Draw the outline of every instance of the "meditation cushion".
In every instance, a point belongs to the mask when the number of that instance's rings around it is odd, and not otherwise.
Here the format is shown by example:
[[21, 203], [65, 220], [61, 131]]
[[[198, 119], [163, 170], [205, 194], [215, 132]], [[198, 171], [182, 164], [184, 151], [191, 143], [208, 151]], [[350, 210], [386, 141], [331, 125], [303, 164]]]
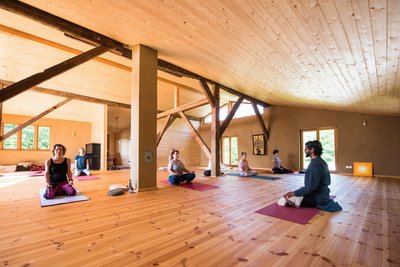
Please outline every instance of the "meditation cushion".
[[126, 185], [118, 184], [114, 184], [109, 186], [109, 190], [118, 189], [125, 190], [123, 191], [128, 191], [128, 187]]
[[123, 189], [119, 189], [117, 188], [115, 189], [109, 190], [107, 193], [107, 195], [111, 196], [115, 196], [122, 195], [124, 194], [124, 190]]

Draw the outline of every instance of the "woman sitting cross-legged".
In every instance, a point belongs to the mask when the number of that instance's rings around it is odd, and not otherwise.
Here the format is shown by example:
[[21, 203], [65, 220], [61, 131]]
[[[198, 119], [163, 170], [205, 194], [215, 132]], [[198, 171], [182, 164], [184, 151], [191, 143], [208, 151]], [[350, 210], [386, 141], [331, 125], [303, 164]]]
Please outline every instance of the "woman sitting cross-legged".
[[246, 158], [247, 158], [247, 153], [245, 152], [241, 152], [241, 159], [239, 162], [238, 168], [240, 172], [239, 175], [242, 176], [254, 176], [258, 174], [258, 172], [254, 170], [251, 169]]
[[183, 163], [179, 159], [179, 151], [174, 149], [171, 152], [170, 157], [170, 161], [168, 166], [168, 170], [170, 174], [168, 179], [170, 184], [177, 185], [181, 184], [182, 183], [190, 183], [196, 176], [194, 172], [187, 169], [186, 168]]
[[65, 145], [57, 144], [53, 146], [52, 152], [54, 156], [45, 162], [45, 174], [47, 186], [45, 194], [43, 196], [47, 199], [51, 199], [58, 195], [66, 195], [73, 196], [77, 193], [73, 186], [72, 173], [70, 168], [71, 162], [69, 158], [64, 157], [66, 150]]

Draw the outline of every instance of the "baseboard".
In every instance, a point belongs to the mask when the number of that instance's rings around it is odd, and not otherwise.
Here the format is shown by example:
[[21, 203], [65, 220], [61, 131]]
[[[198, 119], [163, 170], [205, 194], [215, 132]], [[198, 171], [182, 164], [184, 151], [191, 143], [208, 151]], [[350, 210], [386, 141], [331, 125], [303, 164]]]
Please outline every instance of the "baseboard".
[[[384, 175], [374, 175], [370, 178], [391, 178], [400, 179], [400, 176], [396, 176]], [[338, 173], [336, 174], [350, 176], [354, 176], [353, 173]], [[360, 177], [364, 177], [362, 176], [357, 176]], [[365, 177], [367, 177], [366, 175]]]

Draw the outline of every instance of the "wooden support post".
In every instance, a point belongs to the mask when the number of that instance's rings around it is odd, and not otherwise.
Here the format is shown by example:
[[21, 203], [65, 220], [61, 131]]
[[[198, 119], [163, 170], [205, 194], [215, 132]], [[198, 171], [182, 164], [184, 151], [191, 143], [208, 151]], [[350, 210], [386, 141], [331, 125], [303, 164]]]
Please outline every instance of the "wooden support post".
[[132, 67], [135, 71], [132, 72], [131, 108], [131, 137], [130, 152], [132, 156], [132, 163], [130, 171], [131, 179], [134, 188], [138, 191], [152, 190], [157, 189], [157, 96], [157, 51], [143, 45], [137, 43], [132, 50], [134, 55], [132, 59]]
[[219, 117], [220, 119], [219, 112], [220, 108], [219, 105], [220, 93], [220, 89], [219, 84], [214, 84], [214, 94], [212, 99], [214, 102], [211, 113], [212, 117], [211, 128], [211, 176], [220, 176], [220, 122]]
[[104, 46], [100, 46], [95, 48], [77, 56], [60, 63], [41, 72], [33, 75], [20, 81], [8, 86], [0, 91], [0, 102], [3, 102], [27, 90], [31, 87], [37, 85], [58, 75], [75, 67], [84, 63], [97, 56], [105, 52], [110, 49]]

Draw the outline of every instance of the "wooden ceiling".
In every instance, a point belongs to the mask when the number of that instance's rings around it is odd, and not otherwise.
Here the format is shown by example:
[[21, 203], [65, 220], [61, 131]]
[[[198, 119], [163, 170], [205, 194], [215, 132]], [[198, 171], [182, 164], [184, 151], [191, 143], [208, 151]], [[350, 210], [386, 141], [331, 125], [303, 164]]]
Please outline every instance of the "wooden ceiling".
[[[49, 0], [24, 0], [23, 2], [129, 45], [141, 43], [158, 51], [159, 58], [270, 104], [309, 108], [315, 108], [384, 115], [400, 116], [400, 78], [398, 74], [400, 49], [400, 1], [394, 0], [330, 0], [274, 1], [260, 0], [236, 1], [230, 0], [208, 1], [163, 1]], [[0, 9], [0, 79], [15, 82], [58, 63], [74, 55], [69, 48], [87, 52], [91, 46], [65, 36], [61, 32], [12, 13]], [[39, 86], [130, 104], [130, 60], [107, 52], [101, 57], [112, 62], [91, 61], [48, 81]], [[173, 94], [176, 84], [181, 88], [180, 99], [181, 105], [202, 96], [198, 80], [176, 77], [159, 71], [158, 107], [162, 111], [173, 107]], [[208, 107], [187, 113], [190, 115], [203, 116], [209, 112]], [[15, 100], [11, 99], [2, 105], [5, 113]], [[226, 94], [223, 100], [234, 99]]]

